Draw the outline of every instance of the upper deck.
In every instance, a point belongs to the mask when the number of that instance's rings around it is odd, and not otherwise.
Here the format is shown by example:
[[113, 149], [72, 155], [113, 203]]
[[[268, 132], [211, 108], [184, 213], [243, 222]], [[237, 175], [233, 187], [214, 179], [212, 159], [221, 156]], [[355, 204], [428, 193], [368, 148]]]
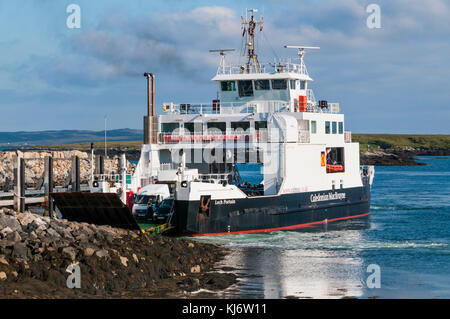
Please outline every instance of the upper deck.
[[[206, 114], [229, 115], [284, 112], [295, 112], [299, 111], [299, 100], [295, 98], [291, 101], [275, 100], [256, 100], [237, 102], [223, 102], [219, 100], [215, 100], [211, 103], [184, 103], [180, 104], [170, 103], [165, 103], [163, 106], [163, 110], [166, 115], [175, 114], [173, 115], [196, 114], [201, 115]], [[306, 90], [306, 108], [302, 112], [323, 113], [328, 113], [337, 114], [341, 112], [339, 103], [327, 103], [325, 107], [321, 107], [316, 100], [312, 90]]]
[[218, 67], [216, 75], [212, 80], [214, 81], [229, 80], [252, 79], [294, 79], [312, 81], [308, 73], [305, 63], [301, 59], [300, 63], [293, 63], [291, 58], [287, 59], [278, 59], [271, 63], [265, 63], [260, 65], [260, 70], [256, 71], [255, 69], [247, 69], [244, 65], [228, 64], [230, 65], [223, 64]]

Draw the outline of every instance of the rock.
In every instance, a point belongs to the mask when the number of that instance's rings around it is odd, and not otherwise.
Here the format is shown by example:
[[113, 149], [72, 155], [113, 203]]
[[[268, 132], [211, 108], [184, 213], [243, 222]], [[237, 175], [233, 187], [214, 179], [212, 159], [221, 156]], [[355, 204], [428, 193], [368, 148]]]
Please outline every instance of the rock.
[[195, 265], [197, 266], [191, 267], [191, 273], [200, 273], [201, 270], [200, 265]]
[[103, 249], [99, 250], [95, 253], [97, 257], [101, 258], [105, 258], [109, 256], [109, 254], [107, 250]]
[[53, 229], [49, 228], [46, 231], [48, 236], [51, 238], [55, 238], [54, 239], [62, 237]]
[[39, 216], [36, 216], [38, 217], [34, 219], [32, 223], [33, 223], [39, 228], [41, 226], [45, 226], [46, 229], [48, 226], [44, 219]]
[[13, 230], [9, 227], [5, 227], [4, 229], [0, 231], [0, 234], [2, 238], [4, 238], [9, 234], [13, 232]]
[[8, 261], [3, 257], [0, 257], [0, 264], [9, 265]]
[[36, 219], [37, 215], [28, 213], [19, 213], [17, 219], [22, 226], [25, 227], [29, 224], [30, 224]]
[[5, 272], [0, 272], [0, 280], [4, 281], [5, 280], [7, 279], [7, 276]]
[[11, 230], [16, 231], [21, 231], [22, 229], [22, 228], [19, 222], [16, 217], [12, 216], [8, 216], [4, 215], [6, 216], [0, 216], [0, 224], [5, 227], [9, 227]]
[[20, 235], [19, 235], [17, 231], [13, 231], [15, 232], [10, 233], [6, 236], [6, 240], [7, 239], [14, 242], [20, 242], [22, 239]]
[[133, 253], [132, 256], [135, 262], [138, 263], [139, 261], [138, 256], [137, 258], [136, 254]]
[[119, 255], [121, 263], [126, 267], [127, 267], [128, 258], [120, 256]]
[[66, 247], [62, 249], [62, 253], [66, 254], [67, 255], [72, 259], [70, 260], [75, 260], [77, 252], [75, 248], [71, 247]]
[[28, 250], [25, 244], [21, 243], [15, 243], [13, 249], [13, 255], [16, 257], [26, 260], [28, 259]]
[[88, 257], [92, 256], [95, 252], [96, 251], [92, 248], [89, 247], [84, 250], [84, 254], [87, 258]]

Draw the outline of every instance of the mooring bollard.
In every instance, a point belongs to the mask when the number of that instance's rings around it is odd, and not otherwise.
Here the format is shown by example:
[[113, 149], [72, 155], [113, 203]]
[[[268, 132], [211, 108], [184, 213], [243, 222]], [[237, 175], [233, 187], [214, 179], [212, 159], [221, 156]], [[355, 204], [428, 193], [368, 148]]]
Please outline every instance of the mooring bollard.
[[79, 158], [78, 156], [74, 156], [72, 159], [72, 167], [71, 172], [72, 176], [71, 181], [72, 179], [72, 192], [79, 192], [80, 190], [80, 163]]
[[25, 164], [24, 159], [20, 156], [18, 156], [15, 162], [14, 169], [14, 209], [19, 212], [25, 212]]
[[45, 158], [45, 174], [44, 178], [45, 192], [45, 201], [47, 205], [48, 209], [48, 213], [50, 218], [53, 218], [53, 201], [51, 197], [50, 193], [53, 192], [53, 158], [48, 156], [46, 157]]

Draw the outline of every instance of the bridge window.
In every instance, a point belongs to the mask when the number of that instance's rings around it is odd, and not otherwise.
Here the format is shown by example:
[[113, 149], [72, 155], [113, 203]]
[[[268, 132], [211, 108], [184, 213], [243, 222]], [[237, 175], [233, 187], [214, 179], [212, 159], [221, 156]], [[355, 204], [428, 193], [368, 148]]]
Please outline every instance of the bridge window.
[[224, 91], [235, 91], [236, 89], [235, 85], [235, 81], [221, 81], [221, 90]]
[[255, 86], [255, 90], [270, 90], [270, 85], [269, 80], [255, 80], [254, 82]]
[[226, 130], [226, 122], [208, 122], [207, 124], [208, 134], [225, 134]]
[[161, 123], [161, 132], [166, 133], [171, 133], [178, 129], [179, 129], [179, 123], [177, 122], [173, 123]]
[[306, 81], [300, 81], [300, 88], [301, 90], [305, 90], [306, 88]]
[[287, 89], [287, 80], [282, 80], [278, 79], [276, 80], [272, 80], [272, 89], [275, 90], [283, 90]]
[[337, 124], [336, 122], [332, 122], [332, 134], [337, 134]]
[[290, 80], [290, 87], [293, 91], [294, 90], [297, 88], [296, 82], [298, 81], [294, 80]]
[[339, 122], [338, 131], [339, 129], [339, 134], [343, 134], [343, 122]]
[[238, 81], [238, 86], [239, 96], [242, 97], [249, 96], [253, 96], [253, 90], [252, 81], [250, 80], [245, 80], [241, 81]]
[[312, 134], [316, 134], [317, 132], [317, 126], [316, 128], [317, 124], [316, 121], [311, 121], [311, 132]]
[[330, 123], [331, 122], [327, 121], [325, 123], [325, 132], [326, 134], [330, 134]]

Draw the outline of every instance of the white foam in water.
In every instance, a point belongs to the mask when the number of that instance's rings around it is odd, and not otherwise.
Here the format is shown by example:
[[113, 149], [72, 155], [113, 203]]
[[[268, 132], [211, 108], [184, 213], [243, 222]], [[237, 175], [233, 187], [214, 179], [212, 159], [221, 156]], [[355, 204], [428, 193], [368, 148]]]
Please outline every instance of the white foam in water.
[[397, 249], [420, 248], [437, 248], [450, 249], [449, 243], [424, 242], [404, 241], [378, 241], [362, 240], [360, 231], [345, 230], [343, 231], [321, 232], [316, 233], [304, 232], [283, 231], [260, 234], [229, 235], [197, 238], [197, 240], [220, 244], [230, 247], [269, 248], [278, 248], [286, 250], [300, 249], [309, 250], [342, 250], [365, 249]]

